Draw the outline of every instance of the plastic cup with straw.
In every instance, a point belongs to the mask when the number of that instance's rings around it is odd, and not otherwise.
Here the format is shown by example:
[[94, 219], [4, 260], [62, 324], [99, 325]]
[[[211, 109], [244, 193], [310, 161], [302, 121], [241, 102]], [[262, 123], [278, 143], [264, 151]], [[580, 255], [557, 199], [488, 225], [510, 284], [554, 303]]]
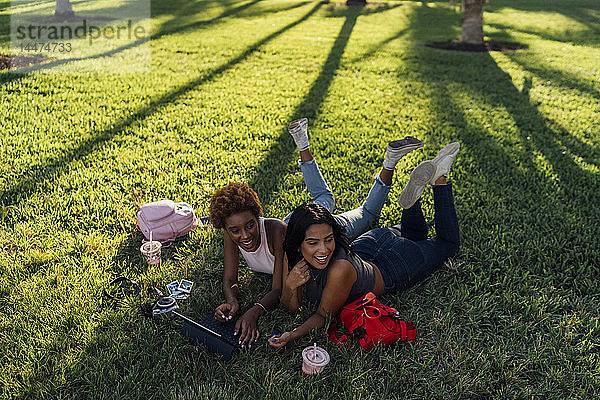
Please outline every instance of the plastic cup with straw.
[[148, 264], [152, 265], [157, 264], [161, 262], [161, 247], [162, 247], [161, 243], [157, 241], [153, 241], [153, 234], [150, 230], [150, 241], [143, 243], [140, 249], [141, 252]]
[[303, 362], [302, 367], [302, 373], [305, 377], [316, 374], [320, 373], [330, 361], [330, 356], [323, 348], [319, 347], [314, 343], [313, 345], [305, 348], [302, 353]]

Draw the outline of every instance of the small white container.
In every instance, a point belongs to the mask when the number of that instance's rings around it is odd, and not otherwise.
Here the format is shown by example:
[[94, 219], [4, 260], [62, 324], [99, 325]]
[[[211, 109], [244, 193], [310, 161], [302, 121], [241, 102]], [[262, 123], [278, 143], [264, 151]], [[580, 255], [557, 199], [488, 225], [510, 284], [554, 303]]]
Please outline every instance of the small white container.
[[305, 348], [302, 352], [302, 357], [303, 361], [302, 368], [302, 373], [304, 376], [308, 376], [320, 373], [330, 361], [330, 356], [323, 348], [319, 347], [315, 345]]
[[161, 262], [161, 248], [162, 246], [160, 242], [156, 241], [150, 241], [142, 244], [140, 248], [141, 252], [148, 264], [153, 265], [157, 264]]

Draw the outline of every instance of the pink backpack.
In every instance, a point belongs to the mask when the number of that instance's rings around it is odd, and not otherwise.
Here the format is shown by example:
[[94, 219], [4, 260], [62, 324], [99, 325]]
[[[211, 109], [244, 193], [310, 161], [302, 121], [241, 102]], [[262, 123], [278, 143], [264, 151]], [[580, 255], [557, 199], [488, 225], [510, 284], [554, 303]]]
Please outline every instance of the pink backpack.
[[143, 204], [137, 214], [137, 220], [136, 224], [138, 228], [144, 235], [147, 240], [150, 240], [150, 232], [152, 232], [152, 239], [164, 243], [172, 242], [178, 237], [188, 234], [198, 226], [198, 220], [195, 216], [192, 207], [186, 203], [176, 203], [171, 200], [161, 200], [159, 201]]

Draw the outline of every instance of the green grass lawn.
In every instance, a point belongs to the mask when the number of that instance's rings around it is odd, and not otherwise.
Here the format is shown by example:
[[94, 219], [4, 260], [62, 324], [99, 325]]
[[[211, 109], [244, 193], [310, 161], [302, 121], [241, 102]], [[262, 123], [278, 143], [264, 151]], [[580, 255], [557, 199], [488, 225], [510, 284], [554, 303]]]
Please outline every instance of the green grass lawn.
[[[446, 2], [390, 2], [386, 8], [346, 8], [313, 1], [261, 0], [155, 0], [152, 4], [152, 73], [127, 75], [11, 74], [0, 70], [0, 394], [1, 398], [164, 399], [222, 398], [411, 399], [572, 398], [591, 399], [600, 395], [600, 283], [600, 11], [597, 0], [492, 0], [486, 5], [485, 24], [486, 39], [526, 43], [530, 49], [509, 53], [453, 53], [426, 47], [426, 43], [460, 38], [459, 10]], [[189, 202], [200, 216], [206, 214], [211, 193], [231, 180], [247, 181], [259, 194], [267, 215], [281, 218], [308, 197], [296, 161], [298, 154], [284, 127], [294, 118], [309, 117], [311, 147], [336, 196], [338, 212], [361, 204], [383, 159], [386, 142], [410, 134], [425, 140], [425, 147], [402, 159], [380, 225], [398, 222], [401, 210], [395, 201], [412, 168], [453, 140], [463, 144], [451, 173], [462, 236], [461, 253], [425, 283], [383, 300], [417, 326], [417, 341], [367, 352], [355, 347], [335, 347], [321, 330], [276, 352], [264, 340], [275, 328], [293, 328], [312, 311], [307, 306], [298, 317], [277, 309], [260, 319], [261, 341], [228, 364], [180, 337], [178, 320], [145, 320], [139, 313], [139, 298], [115, 308], [102, 301], [101, 290], [114, 276], [125, 275], [145, 285], [161, 285], [183, 277], [197, 282], [191, 297], [182, 307], [187, 314], [200, 317], [221, 303], [222, 233], [200, 229], [167, 250], [160, 266], [146, 266], [138, 254], [142, 236], [134, 226], [139, 204], [165, 198]], [[333, 360], [321, 375], [306, 380], [300, 375], [301, 349], [315, 341], [327, 349]], [[269, 277], [242, 272], [242, 304], [247, 309], [270, 285]], [[0, 2], [0, 50], [9, 48], [8, 18], [10, 2]], [[430, 189], [424, 199], [429, 220], [433, 217]]]

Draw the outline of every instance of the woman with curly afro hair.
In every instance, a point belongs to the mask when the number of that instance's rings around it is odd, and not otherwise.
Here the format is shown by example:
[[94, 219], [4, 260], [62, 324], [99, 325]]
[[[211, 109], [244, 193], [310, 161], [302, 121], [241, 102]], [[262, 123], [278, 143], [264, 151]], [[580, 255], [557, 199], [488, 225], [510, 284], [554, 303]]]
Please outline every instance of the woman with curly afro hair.
[[[255, 192], [245, 183], [232, 182], [215, 192], [210, 201], [210, 219], [213, 226], [224, 230], [224, 266], [223, 289], [226, 301], [215, 309], [215, 318], [222, 322], [232, 319], [239, 312], [238, 289], [239, 256], [240, 252], [252, 271], [273, 274], [271, 291], [264, 296], [238, 319], [235, 326], [235, 335], [239, 334], [239, 344], [251, 346], [258, 338], [260, 334], [256, 326], [259, 316], [278, 306], [285, 275], [283, 244], [289, 215], [283, 220], [263, 217], [261, 204]], [[388, 143], [383, 167], [379, 173], [364, 203], [358, 208], [339, 215], [333, 216], [344, 229], [346, 237], [351, 240], [372, 228], [377, 224], [381, 211], [389, 193], [396, 164], [405, 155], [424, 144], [417, 139], [409, 136]], [[332, 212], [335, 204], [333, 194], [321, 174], [309, 149], [307, 129], [308, 120], [304, 118], [292, 122], [288, 128], [300, 153], [299, 163], [306, 186], [315, 203]]]

